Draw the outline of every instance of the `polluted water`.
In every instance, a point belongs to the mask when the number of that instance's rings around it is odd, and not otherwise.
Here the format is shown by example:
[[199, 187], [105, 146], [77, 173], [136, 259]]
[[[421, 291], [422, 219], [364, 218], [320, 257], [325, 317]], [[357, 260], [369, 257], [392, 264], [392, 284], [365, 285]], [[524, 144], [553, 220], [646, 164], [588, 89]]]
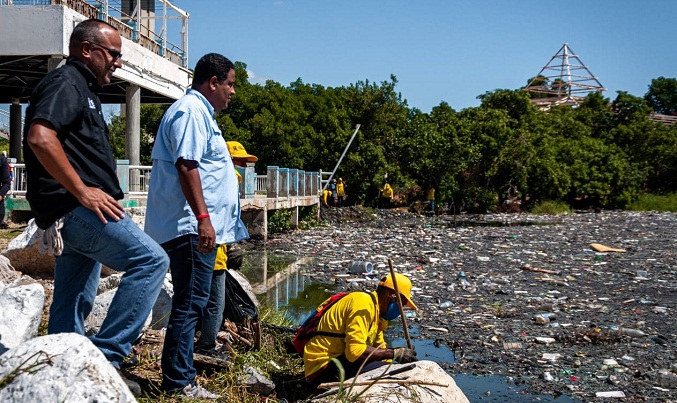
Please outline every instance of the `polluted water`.
[[[562, 395], [556, 400], [551, 396], [522, 394], [524, 387], [515, 385], [510, 379], [497, 376], [478, 376], [463, 374], [455, 374], [449, 369], [456, 360], [456, 353], [463, 354], [463, 350], [453, 351], [460, 345], [449, 342], [443, 338], [421, 338], [419, 325], [411, 325], [409, 329], [411, 340], [419, 358], [437, 362], [451, 374], [458, 385], [471, 402], [479, 398], [483, 401], [506, 402], [554, 401], [561, 402], [571, 402], [576, 401]], [[258, 299], [282, 311], [297, 325], [310, 315], [320, 303], [337, 291], [335, 284], [327, 284], [314, 281], [305, 271], [308, 261], [301, 259], [285, 267], [290, 258], [276, 260], [278, 266], [267, 269], [268, 283], [274, 285], [264, 291], [257, 282], [252, 285], [259, 292]], [[385, 334], [386, 344], [392, 347], [403, 347], [407, 345], [403, 335], [401, 319], [391, 320]], [[254, 275], [254, 265], [250, 262], [244, 270], [244, 274], [249, 277], [262, 279], [262, 274]], [[407, 311], [407, 316], [410, 320], [417, 315], [414, 311]], [[255, 258], [259, 264], [267, 259]], [[299, 265], [299, 261], [307, 263]]]
[[[674, 296], [677, 291], [677, 213], [608, 211], [550, 215], [512, 214], [423, 216], [396, 209], [360, 211], [356, 208], [331, 209], [341, 220], [329, 217], [321, 227], [271, 237], [266, 244], [269, 254], [311, 259], [300, 266], [299, 282], [319, 285], [325, 298], [332, 292], [375, 288], [380, 278], [389, 272], [388, 259], [392, 261], [394, 270], [411, 278], [413, 286], [412, 294], [420, 311], [407, 314], [409, 327], [416, 330], [412, 343], [436, 341], [452, 351], [463, 349], [463, 358], [451, 354], [444, 368], [455, 376], [494, 376], [519, 388], [524, 395], [590, 400], [602, 396], [623, 394], [628, 399], [677, 400], [677, 389], [673, 385], [672, 375], [677, 375], [677, 339]], [[356, 261], [371, 262], [372, 272], [352, 273], [349, 266]], [[297, 296], [305, 294], [292, 286], [288, 288]], [[605, 364], [606, 359], [614, 359], [616, 364]]]

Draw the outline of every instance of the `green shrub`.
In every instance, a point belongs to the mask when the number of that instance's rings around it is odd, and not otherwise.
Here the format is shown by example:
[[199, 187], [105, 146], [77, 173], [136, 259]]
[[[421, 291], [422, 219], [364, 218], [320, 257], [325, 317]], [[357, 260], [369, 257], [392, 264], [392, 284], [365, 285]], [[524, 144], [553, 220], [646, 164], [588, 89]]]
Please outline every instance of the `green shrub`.
[[533, 206], [530, 212], [533, 214], [544, 214], [555, 215], [567, 213], [571, 213], [571, 207], [566, 203], [562, 201], [543, 201]]
[[319, 225], [318, 218], [318, 208], [317, 205], [300, 207], [299, 208], [299, 228], [303, 230], [310, 229]]
[[270, 234], [281, 233], [291, 230], [291, 223], [292, 209], [279, 209], [268, 215], [268, 231]]
[[629, 209], [635, 211], [664, 211], [677, 212], [677, 193], [674, 193], [666, 195], [644, 194], [640, 195], [637, 200], [630, 204]]

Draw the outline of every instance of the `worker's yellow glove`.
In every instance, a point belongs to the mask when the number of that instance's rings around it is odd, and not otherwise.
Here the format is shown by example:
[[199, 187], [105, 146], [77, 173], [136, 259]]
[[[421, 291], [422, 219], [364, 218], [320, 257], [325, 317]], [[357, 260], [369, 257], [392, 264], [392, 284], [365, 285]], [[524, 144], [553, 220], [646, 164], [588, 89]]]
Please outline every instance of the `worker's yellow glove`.
[[404, 348], [394, 348], [394, 360], [400, 363], [409, 363], [414, 362], [418, 360], [416, 357], [417, 353], [414, 349]]

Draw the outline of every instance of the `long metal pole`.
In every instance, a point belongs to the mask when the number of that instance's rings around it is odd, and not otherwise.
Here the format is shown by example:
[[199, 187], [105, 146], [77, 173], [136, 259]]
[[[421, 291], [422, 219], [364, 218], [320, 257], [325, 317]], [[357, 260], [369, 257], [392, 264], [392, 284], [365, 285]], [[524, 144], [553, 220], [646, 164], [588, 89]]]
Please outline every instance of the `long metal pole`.
[[401, 295], [399, 291], [392, 262], [392, 260], [388, 259], [389, 266], [394, 288], [397, 295], [397, 301], [403, 326], [404, 333], [408, 348], [412, 350], [412, 345], [408, 330], [408, 329], [401, 299]]
[[354, 132], [337, 163], [329, 178], [325, 184], [322, 190], [325, 190], [333, 177], [337, 169], [346, 153], [349, 148], [361, 125], [356, 123], [356, 127]]

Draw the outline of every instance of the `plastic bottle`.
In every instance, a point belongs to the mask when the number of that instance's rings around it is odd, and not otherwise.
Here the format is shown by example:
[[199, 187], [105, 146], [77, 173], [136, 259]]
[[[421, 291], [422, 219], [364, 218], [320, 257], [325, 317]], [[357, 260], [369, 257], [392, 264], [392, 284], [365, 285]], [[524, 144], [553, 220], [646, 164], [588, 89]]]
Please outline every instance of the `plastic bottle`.
[[453, 305], [451, 301], [446, 301], [442, 303], [439, 306], [440, 309], [446, 309], [452, 307], [452, 305]]
[[624, 335], [637, 338], [646, 336], [646, 333], [638, 329], [626, 328], [621, 327], [620, 329], [619, 327], [619, 332]]
[[349, 269], [351, 273], [355, 274], [370, 273], [373, 271], [373, 265], [371, 262], [365, 261], [353, 261], [351, 264]]

